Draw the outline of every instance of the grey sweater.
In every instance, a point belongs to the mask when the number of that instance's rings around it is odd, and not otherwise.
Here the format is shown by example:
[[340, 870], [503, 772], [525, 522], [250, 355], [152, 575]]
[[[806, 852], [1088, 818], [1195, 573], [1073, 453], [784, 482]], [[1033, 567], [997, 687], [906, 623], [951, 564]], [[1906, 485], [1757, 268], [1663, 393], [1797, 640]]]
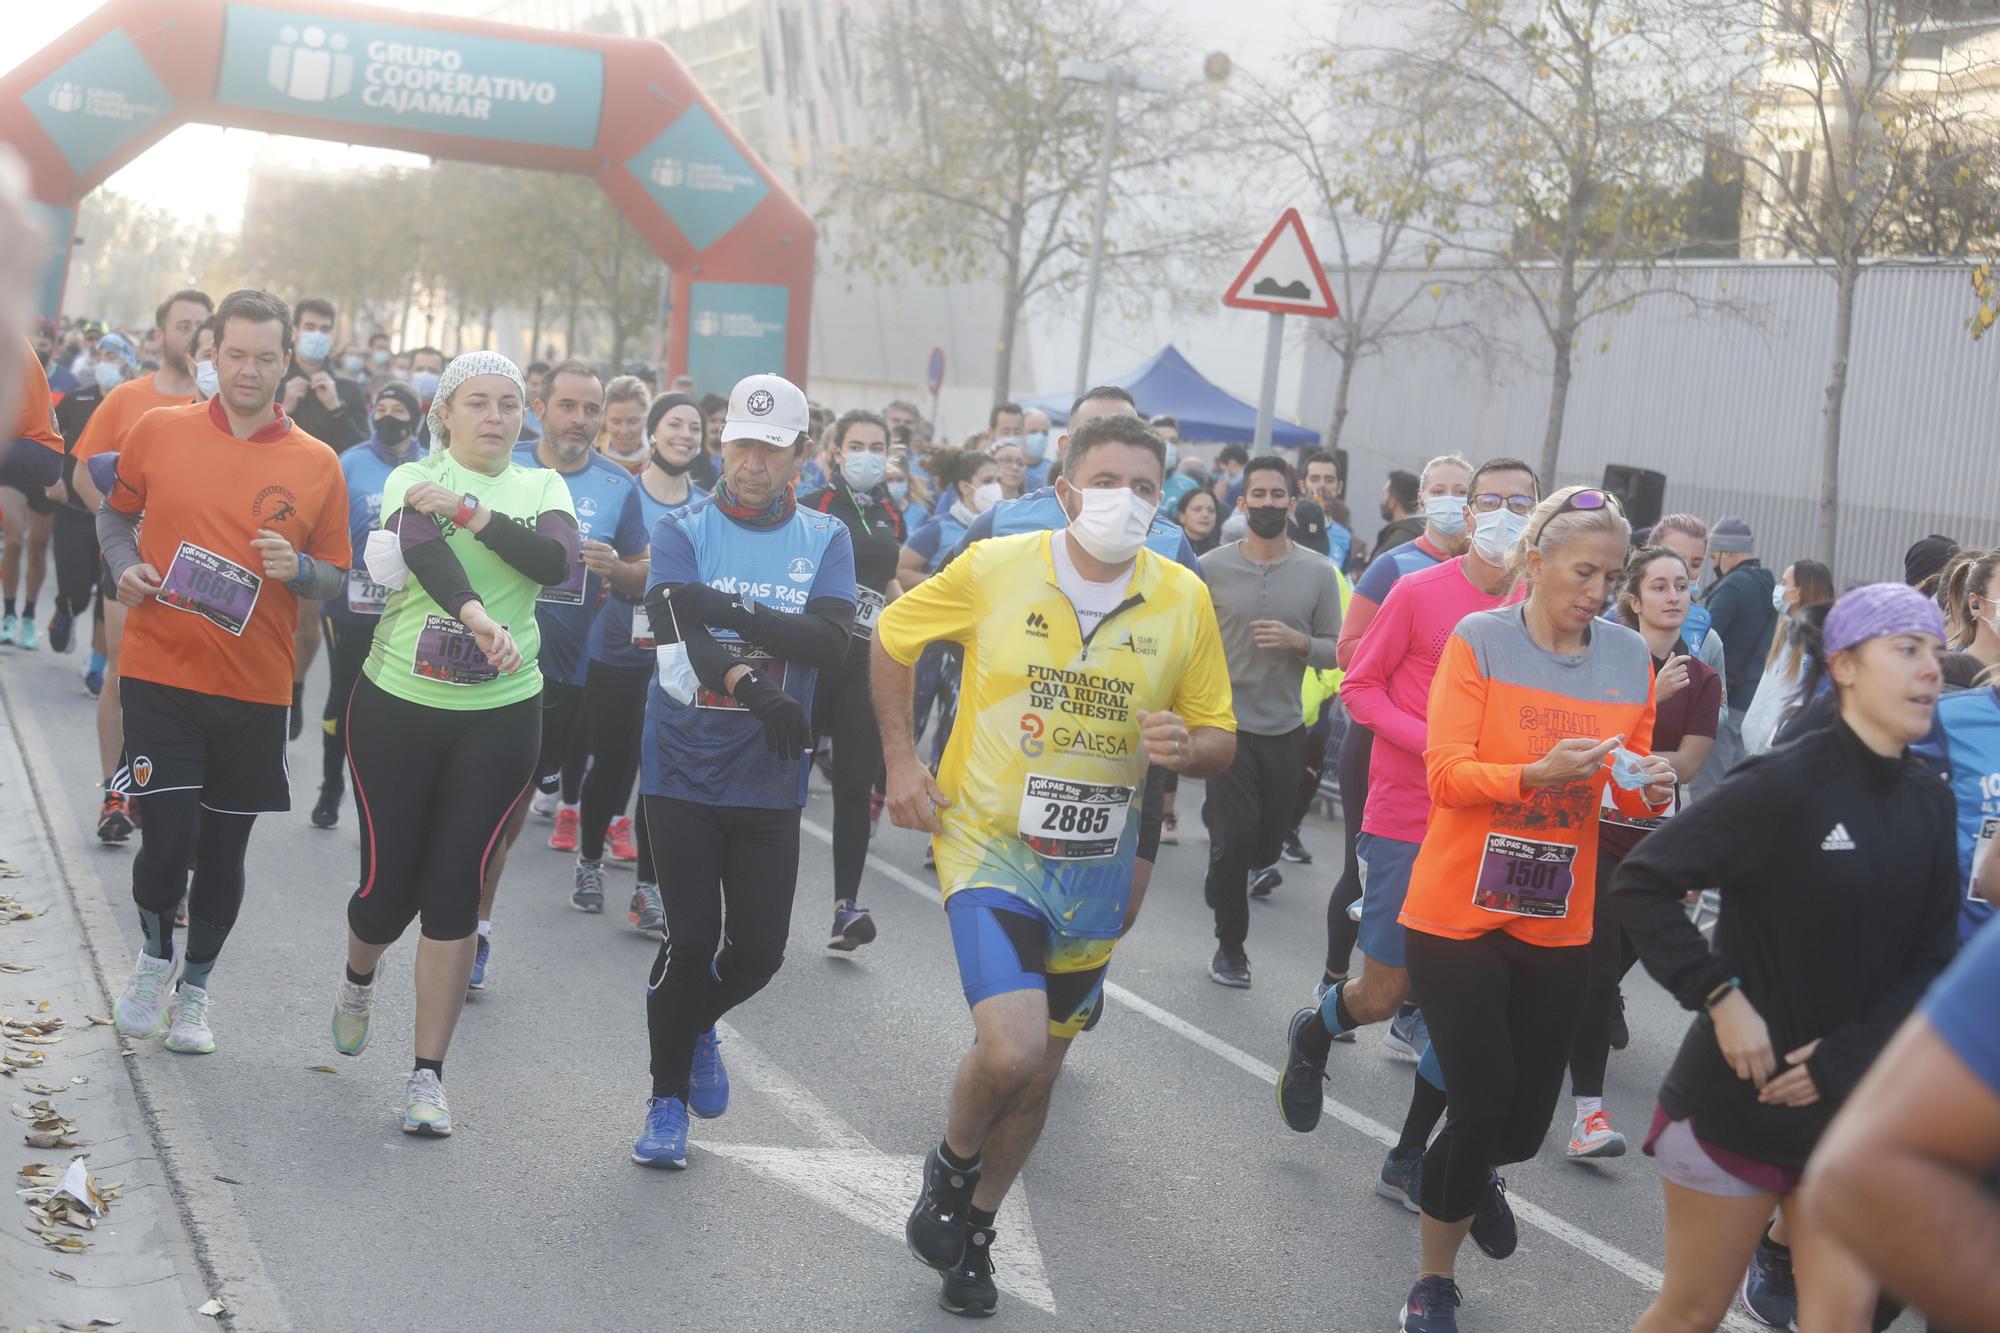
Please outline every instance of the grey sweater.
[[[1229, 669], [1239, 730], [1258, 735], [1281, 735], [1303, 725], [1301, 690], [1307, 665], [1322, 669], [1336, 667], [1335, 647], [1341, 624], [1340, 598], [1333, 568], [1328, 559], [1294, 543], [1285, 559], [1265, 566], [1249, 559], [1238, 542], [1214, 548], [1199, 560], [1214, 604]], [[1310, 650], [1303, 656], [1288, 649], [1256, 647], [1251, 625], [1258, 620], [1275, 620], [1310, 636]]]

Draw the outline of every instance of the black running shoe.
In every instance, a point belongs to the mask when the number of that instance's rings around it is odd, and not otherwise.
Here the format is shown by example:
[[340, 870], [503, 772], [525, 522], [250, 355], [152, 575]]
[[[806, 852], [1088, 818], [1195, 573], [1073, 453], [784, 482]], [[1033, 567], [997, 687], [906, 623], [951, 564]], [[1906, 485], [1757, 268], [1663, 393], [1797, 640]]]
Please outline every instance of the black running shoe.
[[1286, 1056], [1277, 1083], [1277, 1095], [1281, 1116], [1288, 1127], [1296, 1132], [1307, 1133], [1315, 1129], [1322, 1115], [1326, 1074], [1325, 1059], [1314, 1060], [1304, 1052], [1299, 1038], [1305, 1024], [1317, 1021], [1318, 1010], [1307, 1008], [1297, 1012], [1288, 1027]]
[[966, 1258], [968, 1210], [980, 1173], [955, 1170], [945, 1163], [935, 1148], [925, 1158], [924, 1179], [920, 1196], [906, 1223], [906, 1241], [912, 1254], [925, 1264], [944, 1273], [956, 1268]]
[[310, 819], [313, 827], [323, 829], [331, 829], [337, 826], [342, 795], [342, 789], [330, 786], [323, 786], [317, 802], [311, 812]]
[[1616, 1005], [1610, 1031], [1609, 1045], [1611, 1050], [1621, 1051], [1626, 1049], [1631, 1039], [1626, 1019], [1624, 999], [1621, 992], [1616, 994]]
[[1240, 949], [1232, 949], [1225, 945], [1218, 948], [1212, 958], [1209, 970], [1210, 979], [1226, 987], [1246, 989], [1252, 985], [1250, 968], [1246, 953]]
[[50, 620], [47, 633], [48, 642], [52, 651], [61, 654], [69, 653], [73, 644], [73, 632], [74, 618], [67, 609], [58, 609]]
[[1497, 1173], [1490, 1173], [1487, 1188], [1479, 1204], [1470, 1229], [1472, 1239], [1484, 1254], [1496, 1260], [1504, 1260], [1514, 1253], [1518, 1243], [1518, 1232], [1515, 1218], [1504, 1194], [1505, 1182]]
[[1285, 835], [1281, 847], [1281, 856], [1284, 861], [1306, 865], [1314, 864], [1312, 855], [1304, 846], [1297, 831], [1295, 830]]
[[1249, 895], [1254, 898], [1267, 898], [1283, 881], [1283, 876], [1275, 864], [1254, 870], [1249, 883]]
[[967, 1228], [962, 1261], [944, 1270], [939, 1302], [942, 1309], [952, 1314], [976, 1318], [990, 1317], [996, 1310], [997, 1298], [991, 1249], [996, 1233], [993, 1228]]

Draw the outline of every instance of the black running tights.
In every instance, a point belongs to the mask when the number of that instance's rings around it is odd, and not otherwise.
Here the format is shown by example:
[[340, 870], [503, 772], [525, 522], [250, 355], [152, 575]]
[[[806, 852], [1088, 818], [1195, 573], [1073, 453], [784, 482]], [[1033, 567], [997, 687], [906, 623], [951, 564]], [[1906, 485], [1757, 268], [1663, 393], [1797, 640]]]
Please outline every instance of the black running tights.
[[579, 856], [584, 861], [602, 861], [609, 824], [628, 808], [639, 767], [644, 726], [646, 692], [654, 671], [646, 665], [622, 666], [594, 660], [589, 663], [579, 728], [584, 732], [589, 760], [581, 785]]

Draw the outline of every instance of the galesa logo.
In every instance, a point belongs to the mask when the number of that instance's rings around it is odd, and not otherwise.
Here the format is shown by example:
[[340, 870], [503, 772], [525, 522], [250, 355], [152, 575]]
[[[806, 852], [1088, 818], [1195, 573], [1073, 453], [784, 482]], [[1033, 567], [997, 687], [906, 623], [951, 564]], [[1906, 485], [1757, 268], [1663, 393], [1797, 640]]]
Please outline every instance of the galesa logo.
[[76, 83], [64, 82], [52, 87], [47, 96], [48, 105], [57, 112], [69, 113], [80, 109], [84, 102], [83, 89]]
[[280, 43], [270, 51], [267, 78], [271, 86], [291, 99], [307, 102], [323, 102], [346, 95], [353, 86], [355, 57], [347, 53], [348, 39], [341, 33], [330, 34], [319, 25], [308, 25], [302, 29], [288, 25], [280, 30]]
[[672, 157], [662, 156], [654, 159], [649, 174], [652, 181], [661, 188], [668, 189], [680, 186], [686, 180], [686, 168], [680, 160]]
[[792, 559], [787, 568], [787, 576], [795, 583], [805, 583], [811, 581], [816, 568], [815, 562], [808, 558], [802, 556]]

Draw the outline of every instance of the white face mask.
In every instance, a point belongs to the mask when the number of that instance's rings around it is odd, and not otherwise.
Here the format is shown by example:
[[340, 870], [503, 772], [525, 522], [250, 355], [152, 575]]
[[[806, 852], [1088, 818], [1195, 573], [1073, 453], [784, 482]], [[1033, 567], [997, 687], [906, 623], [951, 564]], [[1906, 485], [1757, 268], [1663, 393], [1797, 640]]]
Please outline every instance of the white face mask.
[[1445, 537], [1454, 539], [1463, 535], [1465, 530], [1464, 511], [1467, 502], [1464, 497], [1446, 495], [1429, 498], [1425, 503], [1425, 515], [1427, 523]]
[[1133, 559], [1144, 544], [1157, 508], [1156, 504], [1140, 498], [1129, 487], [1079, 489], [1075, 492], [1081, 499], [1081, 509], [1070, 521], [1068, 529], [1091, 556], [1108, 564], [1122, 564]]
[[1774, 586], [1772, 597], [1773, 608], [1781, 615], [1788, 609], [1787, 596], [1787, 591], [1784, 585], [1781, 583]]
[[879, 484], [886, 472], [886, 455], [869, 452], [846, 454], [841, 463], [842, 474], [849, 487], [858, 491], [869, 491]]
[[125, 376], [122, 368], [119, 364], [109, 361], [100, 361], [95, 366], [93, 372], [95, 381], [101, 391], [107, 392], [124, 382]]
[[1476, 515], [1471, 545], [1475, 553], [1488, 564], [1498, 567], [1505, 566], [1508, 555], [1526, 529], [1528, 522], [1527, 516], [1516, 514], [1504, 507]]
[[975, 515], [986, 511], [1002, 498], [1002, 488], [999, 482], [990, 482], [975, 488], [971, 501], [971, 509]]
[[219, 379], [213, 360], [205, 360], [195, 362], [195, 380], [198, 391], [205, 398], [213, 398], [219, 391]]

